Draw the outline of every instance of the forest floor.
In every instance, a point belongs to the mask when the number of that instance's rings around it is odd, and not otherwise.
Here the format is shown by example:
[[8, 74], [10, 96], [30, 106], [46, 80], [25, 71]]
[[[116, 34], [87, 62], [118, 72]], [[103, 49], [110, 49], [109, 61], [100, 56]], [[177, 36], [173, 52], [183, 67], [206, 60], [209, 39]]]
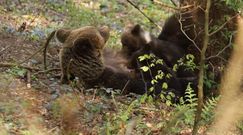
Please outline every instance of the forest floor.
[[[31, 76], [31, 81], [29, 86], [27, 79], [27, 70], [22, 68], [14, 67], [2, 67], [0, 77], [0, 134], [48, 134], [68, 134], [77, 133], [86, 135], [87, 134], [95, 134], [106, 133], [107, 126], [112, 123], [117, 125], [110, 125], [111, 131], [118, 128], [120, 133], [127, 131], [126, 122], [118, 119], [127, 119], [128, 115], [132, 118], [130, 124], [131, 127], [136, 126], [134, 122], [139, 119], [143, 121], [145, 125], [152, 129], [147, 131], [142, 128], [141, 134], [148, 132], [159, 134], [159, 128], [154, 127], [154, 123], [160, 123], [160, 118], [161, 112], [158, 110], [163, 109], [165, 112], [171, 109], [164, 104], [156, 105], [151, 104], [131, 105], [137, 99], [138, 95], [128, 95], [124, 96], [109, 92], [109, 89], [99, 89], [81, 90], [68, 85], [59, 85], [60, 72], [56, 71], [45, 74], [39, 71], [30, 72]], [[0, 63], [12, 63], [24, 60], [38, 49], [37, 42], [33, 41], [14, 35], [2, 32], [0, 35], [0, 48], [1, 52], [0, 59]], [[42, 69], [42, 55], [41, 53], [31, 58], [32, 67]], [[56, 59], [58, 65], [58, 59], [57, 54], [54, 53], [53, 55], [49, 54], [53, 59]], [[129, 106], [132, 110], [126, 110]], [[144, 116], [138, 116], [141, 112]], [[113, 123], [114, 120], [120, 123]], [[123, 118], [115, 118], [117, 117], [125, 117]]]
[[[103, 5], [96, 5], [100, 2], [80, 1], [78, 0], [71, 4], [70, 3], [65, 5], [63, 0], [45, 0], [41, 1], [29, 0], [14, 0], [12, 1], [4, 0], [0, 2], [0, 63], [10, 63], [37, 68], [39, 70], [27, 70], [18, 66], [6, 66], [0, 65], [0, 135], [57, 135], [61, 134], [65, 135], [74, 134], [84, 135], [107, 134], [160, 134], [166, 129], [165, 126], [173, 117], [175, 108], [140, 95], [131, 94], [127, 95], [119, 95], [119, 92], [114, 92], [109, 89], [104, 88], [84, 90], [72, 85], [60, 85], [60, 70], [55, 70], [48, 72], [43, 72], [43, 58], [42, 53], [39, 53], [29, 59], [28, 58], [41, 47], [45, 41], [46, 35], [56, 28], [65, 27], [78, 27], [87, 25], [91, 22], [98, 26], [98, 22], [109, 25], [113, 29], [111, 32], [111, 38], [108, 43], [111, 47], [118, 48], [120, 32], [127, 22], [123, 20], [128, 20], [140, 23], [145, 25], [146, 29], [150, 29], [154, 33], [159, 32], [155, 28], [150, 26], [144, 17], [122, 0], [119, 0], [114, 6], [114, 2], [103, 3]], [[48, 50], [49, 69], [54, 68], [59, 68], [59, 64], [58, 53], [61, 46], [54, 42]], [[176, 122], [177, 128], [170, 128], [171, 131], [166, 133], [185, 135], [191, 135], [191, 123], [193, 120], [193, 116], [189, 117], [188, 125], [180, 124], [181, 121]], [[155, 13], [159, 10], [158, 6], [153, 12], [146, 12], [160, 24], [163, 24], [157, 20], [167, 17], [162, 13]], [[204, 134], [207, 126], [200, 127], [200, 134]], [[129, 12], [138, 18], [128, 16]], [[76, 4], [81, 7], [72, 7]], [[158, 14], [161, 14], [161, 18], [158, 18]], [[148, 10], [154, 7], [148, 7]], [[123, 10], [128, 8], [130, 10]]]
[[[27, 67], [29, 63], [33, 67], [40, 69], [40, 71], [27, 71], [26, 69], [15, 66], [5, 67], [1, 67], [0, 72], [0, 134], [29, 135], [44, 134], [105, 134], [117, 130], [121, 133], [125, 132], [127, 115], [131, 114], [125, 110], [136, 98], [136, 95], [122, 96], [115, 93], [110, 93], [105, 89], [94, 89], [82, 91], [71, 86], [59, 84], [60, 72], [54, 71], [47, 73], [42, 73], [42, 52], [29, 59], [26, 59], [43, 45], [47, 32], [41, 29], [47, 27], [49, 33], [53, 28], [48, 25], [52, 24], [57, 26], [68, 16], [51, 9], [47, 6], [53, 6], [51, 2], [43, 7], [41, 2], [37, 2], [25, 1], [20, 4], [17, 0], [12, 2], [6, 1], [1, 1], [0, 12], [1, 10], [0, 20], [1, 24], [0, 41], [0, 63], [21, 63]], [[144, 119], [144, 125], [148, 125], [153, 131], [147, 130], [146, 132], [150, 132], [159, 133], [157, 128], [153, 127], [152, 121], [159, 121], [157, 116], [161, 114], [154, 106], [147, 109], [145, 104], [143, 113], [149, 116], [142, 118], [137, 116], [129, 123], [133, 123], [130, 128], [137, 125], [133, 122], [139, 119]], [[48, 61], [51, 61], [49, 67], [59, 68], [58, 52], [61, 47], [54, 43], [54, 47], [51, 47], [48, 51]], [[41, 15], [47, 7], [47, 16], [54, 16], [52, 19]], [[27, 73], [30, 74], [31, 82], [27, 81]], [[123, 121], [115, 117], [125, 117]], [[119, 122], [112, 125], [113, 121]], [[143, 134], [146, 131], [141, 131]], [[151, 112], [150, 109], [155, 111]], [[34, 11], [32, 15], [31, 11]]]

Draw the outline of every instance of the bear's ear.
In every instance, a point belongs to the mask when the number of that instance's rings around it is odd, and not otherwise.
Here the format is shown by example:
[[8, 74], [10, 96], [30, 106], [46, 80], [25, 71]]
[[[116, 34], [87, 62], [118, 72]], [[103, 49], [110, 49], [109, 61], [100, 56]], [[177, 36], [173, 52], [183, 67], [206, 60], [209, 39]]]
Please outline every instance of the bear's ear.
[[71, 31], [72, 30], [66, 29], [60, 29], [56, 31], [56, 38], [57, 38], [59, 42], [64, 43], [68, 36], [70, 35]]
[[110, 30], [108, 26], [101, 26], [103, 27], [99, 27], [98, 30], [99, 31], [101, 35], [104, 39], [105, 43], [109, 38], [110, 34]]
[[131, 31], [132, 34], [135, 35], [139, 35], [141, 32], [141, 26], [138, 24], [136, 24]]

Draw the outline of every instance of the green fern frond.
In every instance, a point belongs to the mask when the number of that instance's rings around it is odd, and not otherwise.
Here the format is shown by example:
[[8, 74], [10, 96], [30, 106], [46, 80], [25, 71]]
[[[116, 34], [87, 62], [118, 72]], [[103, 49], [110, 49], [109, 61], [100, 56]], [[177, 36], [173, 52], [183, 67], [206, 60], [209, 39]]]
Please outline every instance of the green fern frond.
[[197, 107], [197, 100], [198, 100], [195, 93], [194, 94], [194, 90], [191, 88], [190, 84], [191, 86], [191, 83], [188, 83], [187, 88], [185, 91], [185, 102], [189, 103], [188, 104], [188, 106], [191, 106], [189, 107], [194, 108], [196, 105]]
[[215, 108], [216, 107], [218, 102], [220, 98], [220, 96], [216, 97], [212, 97], [212, 98], [207, 100], [203, 108], [202, 113], [202, 117], [205, 122], [208, 123], [212, 122], [214, 116], [214, 112]]

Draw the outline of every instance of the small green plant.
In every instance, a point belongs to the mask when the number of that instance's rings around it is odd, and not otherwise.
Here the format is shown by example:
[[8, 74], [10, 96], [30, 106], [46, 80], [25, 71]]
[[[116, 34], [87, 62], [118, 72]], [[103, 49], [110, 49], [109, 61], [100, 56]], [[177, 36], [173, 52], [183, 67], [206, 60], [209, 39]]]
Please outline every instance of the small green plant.
[[237, 124], [237, 128], [242, 132], [243, 132], [243, 121], [239, 121]]
[[[164, 130], [164, 132], [173, 134], [177, 133], [181, 130], [180, 127], [184, 127], [187, 126], [192, 127], [193, 125], [196, 111], [197, 103], [197, 97], [193, 89], [191, 88], [190, 83], [189, 83], [185, 92], [185, 96], [182, 98], [180, 98], [180, 103], [178, 104], [173, 104], [175, 108], [175, 109], [171, 118], [170, 117], [170, 122], [167, 123], [165, 127], [166, 127], [167, 130]], [[202, 118], [203, 120], [201, 124], [207, 125], [211, 124], [212, 121], [214, 117], [214, 114], [215, 108], [218, 102], [220, 97], [213, 97], [209, 99], [208, 99], [205, 104], [203, 108]]]
[[204, 122], [204, 123], [209, 124], [211, 123], [214, 117], [214, 115], [215, 107], [216, 107], [218, 102], [220, 98], [220, 96], [216, 97], [212, 97], [212, 98], [207, 100], [203, 108], [202, 113], [202, 118]]
[[26, 74], [27, 70], [22, 68], [20, 68], [16, 66], [17, 67], [14, 67], [10, 69], [7, 70], [7, 73], [11, 73], [9, 74], [19, 77], [24, 77]]
[[[146, 123], [141, 119], [144, 117], [141, 113], [145, 112], [140, 108], [144, 105], [149, 105], [154, 106], [155, 101], [152, 96], [145, 94], [132, 101], [129, 105], [119, 104], [116, 105], [117, 113], [111, 113], [113, 114], [107, 113], [106, 116], [106, 122], [104, 125], [102, 133], [104, 133], [108, 135], [115, 134], [124, 134], [126, 129], [130, 128], [129, 125], [132, 121], [136, 121], [136, 124], [134, 128], [136, 128], [136, 133], [140, 133], [140, 130], [142, 133], [140, 134], [148, 132], [148, 133], [152, 132], [150, 128], [146, 126]], [[157, 125], [160, 127], [162, 122]]]
[[215, 74], [211, 71], [208, 70], [208, 65], [205, 65], [205, 70], [204, 81], [204, 85], [206, 90], [204, 91], [207, 93], [210, 91], [208, 90], [215, 89], [219, 86], [218, 85], [216, 81], [215, 83]]
[[105, 125], [105, 133], [109, 135], [110, 134], [118, 133], [121, 129], [125, 128], [125, 126], [128, 122], [131, 117], [134, 110], [134, 108], [138, 107], [139, 105], [140, 104], [138, 99], [135, 100], [129, 105], [125, 108], [124, 109], [120, 109], [118, 110], [118, 114], [112, 114], [114, 115], [109, 114], [108, 113], [106, 117], [107, 121]]
[[[166, 100], [166, 99], [171, 100], [174, 94], [172, 93], [168, 93], [170, 94], [164, 95], [166, 94], [166, 90], [168, 90], [168, 85], [166, 81], [161, 81], [164, 80], [168, 80], [170, 79], [172, 75], [170, 73], [166, 73], [161, 70], [157, 70], [157, 74], [152, 74], [155, 72], [151, 70], [156, 70], [156, 68], [154, 69], [153, 67], [157, 67], [162, 66], [164, 65], [163, 60], [164, 59], [159, 59], [153, 54], [145, 54], [143, 55], [138, 57], [138, 60], [142, 63], [146, 63], [140, 67], [140, 68], [142, 72], [141, 74], [145, 73], [149, 74], [151, 78], [150, 82], [152, 85], [149, 89], [148, 93], [149, 92], [150, 93], [154, 92], [156, 85], [160, 85], [162, 90], [163, 90], [161, 94], [161, 99]], [[168, 105], [170, 104], [168, 100]]]
[[196, 95], [190, 85], [192, 85], [189, 83], [186, 90], [185, 91], [185, 96], [181, 98], [180, 99], [180, 103], [178, 104], [173, 104], [173, 105], [175, 108], [172, 113], [172, 115], [170, 119], [170, 121], [168, 121], [162, 130], [164, 134], [175, 134], [180, 132], [181, 130], [181, 128], [179, 127], [191, 126], [193, 125], [196, 109], [197, 103], [197, 99]]
[[[161, 59], [157, 58], [154, 54], [145, 54], [143, 55], [138, 57], [139, 63], [140, 61], [143, 65], [140, 68], [142, 72], [141, 71], [141, 75], [143, 73], [149, 74], [151, 78], [151, 82], [152, 86], [150, 87], [148, 92], [152, 93], [153, 92], [155, 91], [155, 87], [156, 87], [160, 86], [162, 90], [160, 97], [164, 103], [165, 102], [168, 106], [174, 105], [172, 101], [176, 98], [176, 95], [172, 92], [168, 91], [168, 87], [169, 87], [167, 82], [173, 77], [171, 73], [169, 72], [164, 72], [162, 67], [160, 70], [160, 66], [165, 66], [164, 63], [163, 59]], [[178, 63], [173, 66], [173, 70], [176, 74], [178, 68], [182, 66], [185, 70], [189, 70], [193, 71], [196, 69], [196, 65], [194, 62], [195, 57], [191, 54], [187, 54], [187, 55], [179, 60], [178, 59]], [[192, 93], [186, 93], [188, 97], [189, 96], [191, 96]], [[153, 74], [155, 73], [154, 70], [157, 70], [157, 74]], [[189, 100], [190, 97], [189, 97], [186, 99]], [[193, 92], [191, 91], [185, 91], [188, 92]], [[194, 102], [195, 101], [191, 101], [189, 102]], [[187, 102], [188, 102], [188, 101], [184, 101]]]
[[194, 119], [197, 103], [197, 98], [195, 93], [193, 89], [192, 89], [190, 85], [192, 84], [189, 83], [186, 90], [185, 89], [185, 94], [184, 98], [180, 98], [180, 104], [176, 104], [175, 106], [177, 111], [182, 111], [187, 110], [184, 113], [183, 123], [187, 124], [188, 125], [193, 125]]
[[223, 0], [226, 4], [228, 6], [233, 9], [237, 11], [238, 10], [243, 6], [243, 2], [239, 0]]
[[[187, 54], [186, 56], [178, 60], [178, 65], [177, 64], [175, 65], [176, 67], [174, 67], [173, 69], [175, 72], [178, 66], [181, 66], [185, 67], [185, 70], [189, 70], [194, 71], [197, 67], [197, 66], [194, 61], [195, 61], [195, 59], [194, 55], [190, 54]], [[174, 68], [176, 68], [175, 70]]]

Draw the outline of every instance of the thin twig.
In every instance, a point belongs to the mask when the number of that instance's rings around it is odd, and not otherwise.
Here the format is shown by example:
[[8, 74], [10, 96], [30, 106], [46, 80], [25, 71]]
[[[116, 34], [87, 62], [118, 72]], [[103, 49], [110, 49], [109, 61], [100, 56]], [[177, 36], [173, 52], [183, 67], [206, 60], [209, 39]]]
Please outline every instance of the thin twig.
[[[27, 88], [31, 88], [31, 71], [29, 69], [27, 72]], [[28, 66], [31, 66], [31, 62], [28, 62]]]
[[50, 134], [55, 130], [58, 129], [58, 126], [57, 126], [53, 128], [48, 131], [47, 133]]
[[121, 92], [123, 94], [124, 92], [125, 91], [126, 94], [127, 90], [126, 92], [125, 89], [126, 90], [127, 85], [130, 83], [130, 80], [128, 80], [123, 88]]
[[29, 66], [25, 66], [13, 63], [0, 63], [0, 68], [3, 67], [16, 67], [16, 66], [21, 68], [25, 68], [25, 69], [33, 71], [33, 70], [38, 71], [42, 70], [41, 69]]
[[155, 80], [153, 76], [152, 72], [149, 65], [148, 61], [146, 59], [146, 63], [149, 68], [148, 68], [151, 79], [151, 80]]
[[129, 3], [135, 8], [144, 16], [153, 24], [156, 26], [161, 30], [162, 30], [162, 27], [156, 23], [142, 11], [139, 9], [139, 7], [129, 0], [126, 1]]
[[209, 36], [211, 36], [218, 32], [222, 29], [223, 29], [226, 24], [239, 15], [240, 14], [237, 14], [235, 15], [228, 20], [223, 24], [216, 30], [210, 33]]
[[151, 111], [161, 112], [161, 110], [155, 108], [143, 107], [139, 107], [139, 109]]
[[93, 96], [92, 100], [94, 101], [96, 97], [97, 89], [94, 89]]
[[186, 33], [183, 28], [182, 19], [181, 21], [182, 17], [180, 13], [179, 18], [179, 20], [178, 21], [180, 25], [180, 28], [183, 34], [185, 35], [187, 39], [191, 41], [198, 51], [201, 53], [201, 50], [197, 45], [194, 40], [189, 37]]
[[44, 46], [41, 47], [31, 55], [21, 62], [17, 64], [23, 64], [24, 63], [33, 57], [44, 49]]
[[171, 6], [162, 2], [157, 0], [153, 0], [153, 2], [157, 4], [162, 7], [163, 7], [177, 11], [181, 9], [179, 8], [178, 8], [176, 4], [175, 5], [174, 1], [171, 0], [171, 2], [172, 2], [174, 6]]
[[33, 74], [34, 75], [46, 73], [54, 71], [60, 71], [62, 69], [58, 68], [53, 68], [51, 69], [39, 71]]
[[233, 35], [231, 35], [229, 41], [228, 45], [226, 46], [215, 55], [214, 56], [210, 56], [207, 58], [205, 59], [208, 60], [216, 57], [220, 57], [218, 56], [220, 55], [228, 48], [232, 45], [232, 39]]
[[[147, 82], [146, 82], [142, 71], [140, 70], [139, 70], [141, 75], [143, 82], [144, 82], [146, 94], [148, 92], [147, 89], [148, 85], [147, 87]], [[138, 60], [136, 60], [138, 67], [140, 69], [141, 66], [140, 65]]]
[[224, 58], [220, 56], [216, 56], [215, 58], [218, 58], [224, 61], [225, 62], [226, 62], [228, 61]]
[[1, 50], [0, 53], [1, 54], [6, 50], [12, 46], [10, 45], [6, 47]]
[[51, 87], [40, 80], [41, 79], [36, 78], [36, 82], [38, 83], [42, 86], [48, 89], [45, 89], [46, 93], [48, 91], [49, 93], [48, 88], [50, 91]]
[[112, 91], [111, 94], [113, 103], [115, 106], [116, 111], [120, 110], [119, 109], [114, 97], [114, 93]]
[[170, 0], [173, 5], [177, 7], [179, 6], [172, 0]]
[[178, 5], [176, 5], [176, 3], [174, 1], [170, 0], [173, 4], [175, 7], [169, 5], [157, 0], [154, 0], [152, 1], [162, 7], [168, 8], [176, 11], [181, 11], [179, 10], [186, 9], [194, 6], [192, 5], [187, 5], [182, 7], [178, 7]]

